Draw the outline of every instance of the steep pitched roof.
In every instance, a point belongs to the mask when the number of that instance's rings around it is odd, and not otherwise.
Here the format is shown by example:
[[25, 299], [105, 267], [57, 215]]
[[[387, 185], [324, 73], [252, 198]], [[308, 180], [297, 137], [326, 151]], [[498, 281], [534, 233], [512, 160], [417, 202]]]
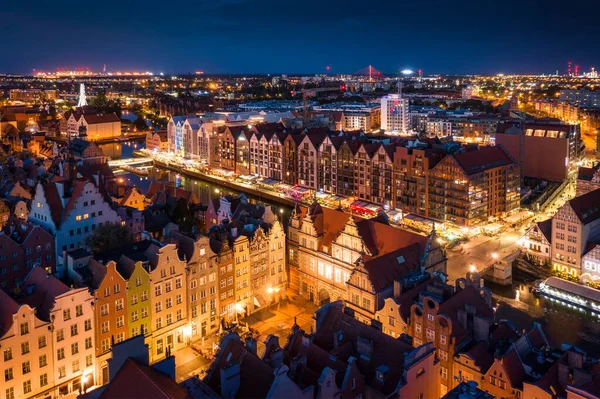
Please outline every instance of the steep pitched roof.
[[462, 327], [458, 319], [458, 309], [464, 309], [465, 303], [476, 308], [476, 314], [493, 320], [494, 316], [494, 310], [488, 306], [486, 302], [481, 296], [477, 289], [472, 286], [468, 286], [452, 296], [440, 305], [438, 312], [438, 314], [446, 314], [452, 321], [452, 336], [456, 337], [456, 341], [459, 342], [468, 335], [467, 331]]
[[240, 367], [240, 387], [235, 397], [252, 399], [257, 398], [265, 398], [268, 393], [275, 378], [274, 369], [269, 365], [254, 354], [248, 352], [244, 345], [239, 340], [233, 339], [229, 339], [225, 345], [220, 351], [218, 357], [211, 366], [213, 372], [208, 375], [205, 381], [215, 392], [220, 393], [221, 389], [220, 373], [223, 368], [234, 363], [239, 363]]
[[53, 276], [41, 267], [35, 266], [30, 272], [21, 285], [24, 296], [22, 302], [27, 304], [31, 307], [36, 309], [36, 314], [41, 320], [50, 321], [49, 318], [50, 309], [54, 306], [55, 298], [69, 291], [69, 287]]
[[364, 261], [364, 266], [368, 273], [372, 285], [376, 292], [380, 292], [395, 283], [393, 282], [415, 270], [420, 270], [420, 261], [422, 254], [422, 246], [418, 243], [414, 243], [381, 256]]
[[487, 341], [480, 341], [474, 345], [467, 351], [465, 353], [474, 363], [474, 364], [480, 368], [482, 374], [486, 373], [492, 365], [494, 361], [494, 357], [490, 350], [490, 346]]
[[[414, 348], [407, 343], [383, 333], [343, 312], [341, 308], [341, 302], [328, 304], [316, 312], [317, 328], [313, 338], [313, 343], [346, 363], [351, 356], [358, 358], [356, 362], [368, 385], [387, 396], [396, 390], [398, 386], [404, 384], [403, 377], [405, 362], [405, 355], [412, 352]], [[372, 351], [368, 359], [363, 359], [358, 352], [357, 343], [358, 339], [370, 341], [372, 345]], [[376, 369], [382, 365], [386, 365], [389, 369], [382, 385], [376, 378]], [[336, 347], [334, 343], [335, 335], [338, 342]]]
[[128, 358], [111, 381], [101, 394], [99, 398], [117, 398], [140, 399], [152, 398], [157, 399], [163, 398], [168, 399], [186, 399], [191, 398], [190, 394], [176, 383], [170, 376], [148, 365], [146, 365], [132, 358]]
[[504, 357], [500, 360], [507, 375], [509, 382], [512, 387], [519, 387], [522, 383], [525, 378], [526, 374], [525, 370], [517, 352], [517, 351], [513, 349], [506, 353]]
[[586, 224], [595, 220], [600, 217], [600, 189], [598, 189], [577, 197], [576, 197], [569, 201], [571, 207], [581, 222], [581, 223]]
[[15, 301], [4, 291], [0, 288], [0, 338], [2, 337], [9, 331], [13, 324], [13, 315], [17, 312], [19, 308], [19, 304]]
[[551, 242], [552, 228], [552, 219], [547, 219], [547, 220], [539, 222], [537, 222], [537, 227], [547, 240], [549, 242]]

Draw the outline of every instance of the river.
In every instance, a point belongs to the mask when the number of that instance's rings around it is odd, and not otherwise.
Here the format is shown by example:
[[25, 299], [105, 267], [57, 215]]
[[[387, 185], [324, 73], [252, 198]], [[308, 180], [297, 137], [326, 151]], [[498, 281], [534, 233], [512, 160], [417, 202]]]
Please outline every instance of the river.
[[487, 287], [491, 289], [494, 295], [494, 303], [497, 308], [496, 315], [497, 320], [508, 319], [520, 330], [529, 328], [533, 322], [539, 322], [542, 326], [548, 340], [553, 347], [559, 347], [563, 343], [575, 344], [593, 356], [600, 357], [600, 317], [596, 314], [583, 309], [554, 302], [542, 296], [535, 296], [532, 292], [532, 286], [534, 279], [518, 271], [513, 271], [513, 285], [504, 287], [486, 283]]
[[[533, 279], [515, 270], [513, 276], [514, 284], [506, 287], [485, 283], [493, 292], [497, 320], [507, 319], [511, 321], [518, 330], [529, 329], [533, 322], [539, 322], [542, 326], [548, 339], [553, 347], [559, 347], [563, 342], [577, 345], [593, 356], [600, 357], [600, 317], [587, 311], [553, 302], [542, 297], [537, 297], [532, 294]], [[207, 204], [210, 200], [219, 198], [223, 195], [238, 194], [240, 192], [231, 189], [183, 176], [173, 172], [157, 168], [151, 168], [149, 177], [140, 177], [130, 173], [118, 176], [145, 192], [148, 188], [152, 180], [171, 182], [178, 186], [194, 192], [202, 204]], [[113, 156], [106, 154], [114, 159], [131, 157], [133, 151], [142, 147], [143, 143], [124, 143], [102, 145], [104, 151], [112, 151]], [[291, 214], [291, 208], [286, 206], [257, 199], [249, 195], [249, 200], [254, 202], [270, 204], [286, 226]]]

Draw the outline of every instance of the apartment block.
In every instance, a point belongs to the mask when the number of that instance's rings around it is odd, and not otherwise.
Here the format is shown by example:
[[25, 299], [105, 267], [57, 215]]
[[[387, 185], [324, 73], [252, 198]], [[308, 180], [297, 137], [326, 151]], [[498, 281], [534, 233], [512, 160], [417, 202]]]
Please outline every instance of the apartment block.
[[429, 177], [429, 190], [428, 197], [430, 218], [463, 226], [472, 226], [509, 213], [518, 209], [520, 205], [520, 181], [519, 166], [511, 156], [501, 146], [496, 146], [467, 151], [447, 155], [430, 170]]

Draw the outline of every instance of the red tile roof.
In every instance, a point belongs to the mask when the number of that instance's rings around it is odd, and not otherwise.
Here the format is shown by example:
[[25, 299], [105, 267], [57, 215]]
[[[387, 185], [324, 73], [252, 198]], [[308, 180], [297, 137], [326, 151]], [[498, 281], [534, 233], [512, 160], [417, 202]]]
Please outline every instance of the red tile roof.
[[114, 113], [109, 113], [111, 114], [84, 114], [82, 115], [88, 125], [107, 123], [120, 122], [120, 120], [118, 116]]
[[480, 368], [482, 374], [485, 374], [487, 372], [494, 362], [494, 357], [490, 350], [490, 346], [487, 341], [480, 341], [468, 350], [466, 354], [469, 358], [473, 360], [474, 364]]
[[517, 351], [514, 349], [508, 352], [501, 360], [501, 362], [506, 373], [510, 384], [513, 387], [519, 387], [522, 383], [525, 378], [526, 373]]
[[477, 316], [487, 317], [492, 320], [494, 319], [494, 314], [493, 309], [489, 307], [476, 288], [470, 285], [460, 291], [441, 304], [439, 307], [438, 314], [445, 314], [452, 320], [452, 336], [456, 338], [456, 342], [459, 342], [466, 337], [467, 337], [468, 333], [461, 325], [458, 319], [458, 309], [464, 309], [465, 304], [475, 307]]
[[505, 150], [500, 146], [494, 146], [492, 147], [483, 147], [477, 150], [463, 152], [452, 155], [467, 175], [481, 172], [485, 170], [516, 163]]
[[595, 172], [595, 168], [579, 167], [578, 172], [578, 180], [582, 180], [591, 181], [593, 177]]
[[191, 395], [166, 374], [150, 366], [144, 364], [132, 358], [128, 358], [111, 381], [101, 394], [99, 398], [104, 399], [124, 398], [131, 399], [144, 399], [149, 398], [158, 399], [162, 398], [169, 399], [186, 399], [191, 398]]
[[257, 356], [247, 351], [244, 344], [234, 338], [230, 338], [225, 345], [225, 347], [221, 349], [217, 358], [213, 363], [205, 381], [209, 387], [219, 394], [221, 392], [220, 385], [220, 372], [226, 366], [233, 363], [240, 363], [240, 387], [235, 397], [252, 399], [257, 398], [265, 398], [270, 390], [275, 377], [273, 368]]
[[600, 189], [598, 189], [588, 193], [575, 198], [569, 201], [571, 207], [581, 222], [581, 223], [586, 224], [595, 220], [600, 217]]
[[363, 240], [367, 254], [362, 258], [374, 288], [378, 292], [393, 284], [393, 281], [418, 268], [427, 244], [428, 237], [391, 226], [374, 219], [365, 219], [350, 215], [342, 211], [321, 207], [318, 203], [314, 203], [309, 213], [317, 234], [322, 237], [320, 243], [321, 248], [330, 246], [342, 233], [350, 217], [354, 219], [359, 235]]
[[24, 295], [22, 302], [27, 304], [31, 307], [36, 309], [36, 315], [42, 320], [49, 321], [49, 313], [55, 303], [55, 298], [69, 291], [69, 287], [53, 276], [41, 267], [35, 266], [27, 276], [22, 284], [22, 292]]
[[0, 339], [9, 331], [13, 324], [13, 315], [17, 312], [19, 308], [19, 304], [15, 301], [4, 291], [0, 288]]
[[[313, 338], [314, 344], [347, 363], [350, 356], [357, 358], [357, 364], [368, 385], [387, 396], [393, 392], [404, 383], [403, 377], [405, 362], [405, 356], [413, 351], [413, 347], [407, 343], [392, 337], [344, 313], [341, 308], [341, 302], [329, 304], [318, 310], [316, 315], [317, 323], [317, 328]], [[356, 345], [358, 338], [372, 341], [373, 348], [372, 352], [368, 360], [362, 358], [358, 353]], [[382, 385], [376, 380], [376, 369], [383, 364], [390, 367]], [[342, 336], [339, 345], [334, 348], [334, 335]]]

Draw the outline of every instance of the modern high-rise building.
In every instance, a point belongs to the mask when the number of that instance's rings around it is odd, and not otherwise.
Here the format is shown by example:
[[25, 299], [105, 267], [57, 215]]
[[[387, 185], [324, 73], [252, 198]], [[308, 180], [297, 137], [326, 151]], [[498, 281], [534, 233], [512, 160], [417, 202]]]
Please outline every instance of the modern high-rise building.
[[408, 132], [409, 128], [409, 120], [408, 113], [409, 99], [404, 98], [399, 94], [391, 94], [381, 98], [381, 127], [386, 133], [393, 134], [403, 134]]

